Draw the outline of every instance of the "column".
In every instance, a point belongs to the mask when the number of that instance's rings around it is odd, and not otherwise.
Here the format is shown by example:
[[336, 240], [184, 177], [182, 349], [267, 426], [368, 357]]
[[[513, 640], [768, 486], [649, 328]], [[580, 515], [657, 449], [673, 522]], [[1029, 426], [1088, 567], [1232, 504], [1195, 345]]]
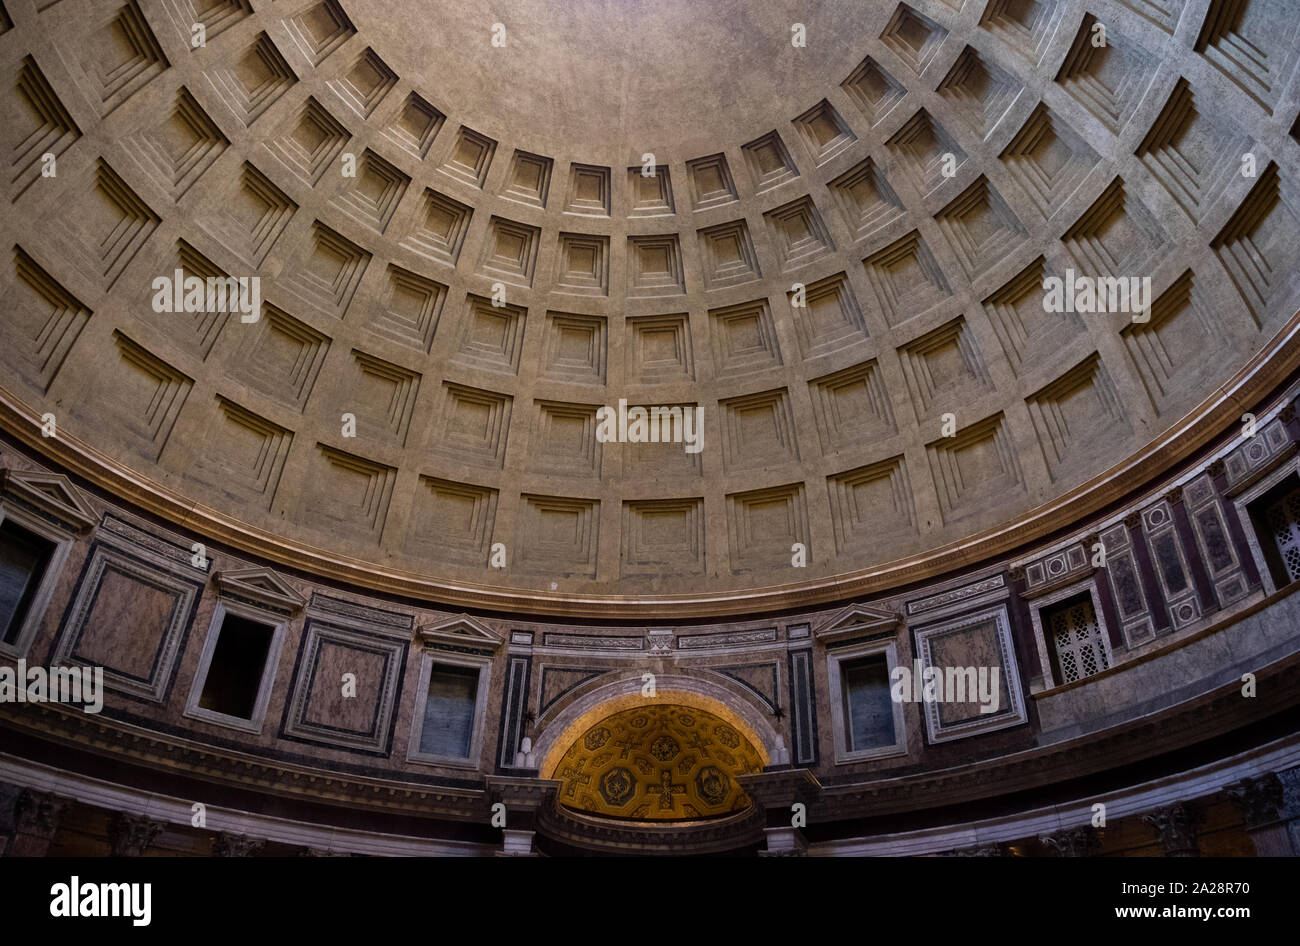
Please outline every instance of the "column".
[[1265, 857], [1294, 856], [1289, 828], [1284, 813], [1284, 786], [1277, 773], [1268, 773], [1258, 777], [1246, 778], [1225, 788], [1224, 793], [1241, 812], [1247, 833], [1254, 844], [1257, 856]]
[[110, 846], [110, 855], [114, 857], [140, 857], [164, 829], [164, 824], [139, 815], [116, 812], [109, 816], [108, 825], [108, 838]]
[[72, 800], [48, 793], [25, 789], [19, 794], [14, 806], [13, 834], [5, 852], [6, 856], [19, 857], [40, 857], [45, 856], [62, 817]]
[[1072, 828], [1062, 829], [1050, 834], [1039, 837], [1042, 844], [1055, 851], [1057, 857], [1096, 857], [1100, 849], [1100, 836], [1091, 824]]
[[1186, 803], [1179, 802], [1143, 815], [1140, 819], [1154, 830], [1164, 849], [1166, 857], [1200, 857], [1200, 852], [1197, 843], [1196, 831], [1199, 820], [1198, 813]]
[[217, 834], [213, 839], [212, 846], [212, 856], [223, 857], [246, 857], [256, 855], [264, 845], [264, 840], [224, 833]]

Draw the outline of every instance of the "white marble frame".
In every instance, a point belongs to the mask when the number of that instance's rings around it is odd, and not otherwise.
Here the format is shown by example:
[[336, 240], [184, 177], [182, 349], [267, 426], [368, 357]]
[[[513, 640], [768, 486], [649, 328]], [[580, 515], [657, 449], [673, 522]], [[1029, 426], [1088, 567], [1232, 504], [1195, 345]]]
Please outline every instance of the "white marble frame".
[[[492, 664], [492, 658], [427, 649], [423, 652], [408, 745], [407, 762], [478, 770], [482, 756]], [[472, 668], [477, 670], [478, 677], [473, 719], [471, 723], [471, 743], [468, 758], [439, 756], [421, 751], [420, 747], [430, 680], [435, 665]]]
[[930, 640], [934, 636], [980, 624], [990, 620], [994, 620], [1002, 665], [1000, 669], [1006, 685], [1009, 704], [1005, 712], [978, 716], [945, 727], [940, 724], [937, 703], [923, 703], [922, 708], [930, 743], [935, 744], [982, 734], [1024, 724], [1028, 719], [1010, 625], [1008, 607], [1005, 599], [994, 606], [937, 622], [915, 630], [918, 655], [922, 662], [923, 670], [932, 667]]
[[833, 736], [835, 765], [847, 764], [907, 754], [906, 727], [902, 703], [891, 699], [894, 728], [894, 741], [892, 745], [852, 751], [848, 749], [848, 730], [843, 710], [842, 664], [860, 657], [884, 654], [890, 679], [897, 664], [897, 643], [893, 639], [885, 638], [828, 650], [826, 654], [829, 685], [829, 697]]
[[1247, 507], [1257, 499], [1292, 475], [1300, 477], [1300, 454], [1281, 465], [1247, 490], [1232, 498], [1232, 503], [1258, 571], [1263, 585], [1265, 595], [1271, 595], [1278, 590]]
[[0, 653], [18, 658], [26, 656], [44, 618], [56, 587], [77, 536], [70, 532], [14, 503], [7, 503], [0, 498], [0, 521], [11, 520], [17, 525], [54, 545], [54, 549], [41, 577], [22, 625], [12, 643], [0, 642]]
[[[257, 608], [240, 601], [218, 598], [195, 673], [183, 715], [187, 717], [224, 727], [257, 734], [263, 729], [287, 631], [288, 617]], [[246, 719], [204, 708], [199, 705], [226, 614], [248, 619], [271, 628], [272, 635], [259, 683], [252, 716]]]
[[1042, 624], [1041, 609], [1076, 595], [1085, 590], [1089, 593], [1098, 625], [1109, 668], [1115, 668], [1115, 660], [1110, 641], [1110, 634], [1094, 576], [1068, 585], [1042, 597], [1033, 599], [1028, 602], [1036, 645], [1038, 649], [1043, 680], [1047, 685], [1044, 689], [1051, 689], [1065, 684], [1056, 680], [1052, 672], [1049, 647]]

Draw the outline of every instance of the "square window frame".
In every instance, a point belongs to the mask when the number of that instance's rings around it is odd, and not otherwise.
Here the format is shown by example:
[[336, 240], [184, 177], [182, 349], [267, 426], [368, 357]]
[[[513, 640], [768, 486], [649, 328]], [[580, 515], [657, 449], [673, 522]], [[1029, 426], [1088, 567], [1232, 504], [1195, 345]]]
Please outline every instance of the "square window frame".
[[[1110, 637], [1110, 630], [1102, 607], [1095, 576], [1091, 576], [1081, 581], [1074, 582], [1028, 602], [1032, 626], [1039, 655], [1042, 679], [1047, 686], [1039, 693], [1068, 685], [1057, 680], [1051, 666], [1051, 654], [1043, 626], [1041, 611], [1057, 603], [1087, 591], [1089, 595], [1099, 627], [1109, 669], [1117, 667]], [[1081, 683], [1099, 674], [1093, 674], [1072, 682]]]
[[[406, 760], [411, 763], [476, 770], [481, 768], [487, 707], [490, 689], [492, 658], [445, 652], [425, 648], [422, 657], [411, 724]], [[430, 680], [435, 665], [477, 669], [478, 677], [472, 724], [470, 749], [467, 757], [438, 756], [420, 749]]]
[[1248, 507], [1291, 476], [1300, 477], [1300, 454], [1297, 454], [1242, 492], [1231, 497], [1232, 506], [1241, 527], [1261, 581], [1265, 597], [1274, 594], [1279, 590], [1266, 557]]
[[27, 655], [45, 617], [77, 536], [11, 501], [0, 499], [0, 523], [10, 520], [23, 529], [53, 544], [54, 548], [33, 596], [26, 616], [13, 642], [0, 641], [0, 654], [20, 659]]
[[889, 679], [898, 665], [898, 645], [895, 639], [879, 639], [864, 641], [829, 650], [826, 654], [835, 765], [840, 765], [908, 755], [906, 723], [902, 703], [891, 699], [894, 728], [894, 741], [892, 745], [852, 751], [848, 749], [848, 728], [843, 709], [843, 664], [861, 657], [885, 655]]
[[914, 628], [915, 652], [924, 670], [933, 667], [930, 638], [993, 621], [1003, 663], [1000, 669], [1008, 695], [1008, 711], [988, 716], [982, 715], [945, 726], [940, 721], [936, 704], [921, 702], [920, 706], [929, 744], [935, 745], [1020, 726], [1028, 722], [1024, 690], [1012, 632], [1008, 599], [1003, 599], [978, 610], [949, 616]]
[[[218, 599], [208, 628], [199, 662], [196, 668], [183, 716], [223, 727], [260, 735], [264, 726], [287, 631], [288, 618], [229, 599]], [[252, 718], [246, 719], [204, 708], [199, 705], [226, 614], [247, 619], [271, 627], [272, 635], [258, 688]]]

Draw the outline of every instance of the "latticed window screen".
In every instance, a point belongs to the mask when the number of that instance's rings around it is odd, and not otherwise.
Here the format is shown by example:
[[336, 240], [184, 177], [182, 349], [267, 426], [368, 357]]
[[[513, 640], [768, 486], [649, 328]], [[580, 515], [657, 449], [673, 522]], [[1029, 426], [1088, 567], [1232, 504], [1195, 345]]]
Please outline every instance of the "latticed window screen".
[[1109, 668], [1106, 648], [1090, 595], [1086, 592], [1045, 610], [1043, 614], [1045, 633], [1053, 649], [1060, 683], [1068, 683], [1094, 674]]
[[1300, 488], [1291, 492], [1266, 510], [1266, 520], [1269, 532], [1276, 543], [1281, 560], [1290, 582], [1300, 580]]

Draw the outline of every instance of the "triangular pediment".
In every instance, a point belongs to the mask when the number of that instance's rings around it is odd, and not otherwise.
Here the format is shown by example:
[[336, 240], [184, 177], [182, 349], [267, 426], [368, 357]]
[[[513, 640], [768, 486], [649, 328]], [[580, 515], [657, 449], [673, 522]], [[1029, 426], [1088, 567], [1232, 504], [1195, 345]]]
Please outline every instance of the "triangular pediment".
[[98, 519], [95, 512], [84, 500], [68, 478], [60, 474], [16, 471], [11, 469], [0, 470], [0, 492], [7, 496], [12, 495], [33, 506], [60, 522], [71, 532], [79, 533], [90, 529]]
[[219, 595], [228, 595], [280, 610], [292, 613], [302, 609], [307, 602], [298, 592], [270, 568], [248, 568], [218, 572], [214, 576]]
[[473, 646], [495, 650], [504, 642], [501, 636], [467, 614], [462, 615], [437, 622], [420, 626], [417, 631], [418, 639], [427, 645]]
[[815, 631], [815, 637], [824, 642], [893, 631], [897, 629], [900, 617], [897, 613], [878, 608], [862, 605], [850, 605], [825, 620]]

